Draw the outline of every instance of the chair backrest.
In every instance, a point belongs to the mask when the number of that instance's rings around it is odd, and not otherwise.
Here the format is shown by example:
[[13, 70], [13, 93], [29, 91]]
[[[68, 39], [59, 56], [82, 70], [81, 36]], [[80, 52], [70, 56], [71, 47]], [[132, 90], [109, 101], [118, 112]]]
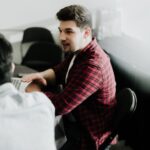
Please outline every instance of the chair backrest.
[[135, 111], [137, 106], [137, 98], [135, 93], [132, 89], [128, 88], [125, 88], [123, 89], [118, 93], [116, 99], [117, 97], [116, 113], [115, 111], [114, 120], [113, 129], [111, 134], [104, 142], [99, 149], [100, 150], [104, 150], [111, 142], [118, 133], [122, 123], [124, 121], [127, 119], [129, 119]]
[[44, 42], [50, 42], [54, 44], [55, 44], [55, 41], [53, 37], [51, 32], [47, 28], [41, 27], [28, 27], [30, 28], [26, 28], [23, 33], [23, 37], [21, 43], [21, 53], [22, 57], [24, 56], [26, 52], [30, 45], [34, 43], [35, 42], [39, 42], [37, 41]]
[[46, 29], [48, 28], [40, 27], [30, 27], [26, 29], [25, 29], [23, 34], [22, 43], [31, 42], [38, 41], [42, 41], [46, 42], [45, 41], [53, 43], [55, 43], [54, 39], [50, 31], [51, 30]]
[[51, 42], [35, 42], [37, 43], [33, 43], [29, 48], [25, 56], [24, 56], [21, 64], [27, 66], [36, 70], [41, 71], [47, 69], [56, 65], [62, 61], [62, 50], [58, 45], [50, 43]]

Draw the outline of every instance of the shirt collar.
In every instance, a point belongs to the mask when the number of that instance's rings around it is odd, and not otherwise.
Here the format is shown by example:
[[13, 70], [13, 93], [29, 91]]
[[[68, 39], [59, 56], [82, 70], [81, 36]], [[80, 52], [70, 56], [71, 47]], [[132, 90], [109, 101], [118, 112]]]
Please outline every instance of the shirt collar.
[[82, 53], [83, 52], [90, 48], [95, 47], [95, 46], [97, 42], [96, 43], [96, 38], [92, 38], [92, 40], [86, 47], [82, 49]]

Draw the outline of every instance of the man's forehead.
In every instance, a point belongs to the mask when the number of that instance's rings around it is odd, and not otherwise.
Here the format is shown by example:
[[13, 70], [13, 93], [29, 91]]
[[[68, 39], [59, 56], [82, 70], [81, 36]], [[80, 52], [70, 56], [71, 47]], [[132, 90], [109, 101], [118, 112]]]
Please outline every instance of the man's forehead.
[[64, 28], [67, 29], [73, 29], [78, 28], [75, 22], [76, 21], [61, 21], [59, 27], [59, 28], [64, 29]]
[[59, 27], [58, 26], [59, 30], [64, 30], [69, 31], [70, 30], [71, 31], [75, 31], [79, 29], [76, 27]]

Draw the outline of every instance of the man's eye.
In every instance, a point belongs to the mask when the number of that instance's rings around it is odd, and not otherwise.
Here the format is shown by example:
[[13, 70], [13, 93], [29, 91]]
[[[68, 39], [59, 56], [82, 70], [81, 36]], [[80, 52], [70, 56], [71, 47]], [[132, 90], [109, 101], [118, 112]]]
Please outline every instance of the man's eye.
[[67, 34], [69, 34], [73, 33], [73, 31], [66, 31]]

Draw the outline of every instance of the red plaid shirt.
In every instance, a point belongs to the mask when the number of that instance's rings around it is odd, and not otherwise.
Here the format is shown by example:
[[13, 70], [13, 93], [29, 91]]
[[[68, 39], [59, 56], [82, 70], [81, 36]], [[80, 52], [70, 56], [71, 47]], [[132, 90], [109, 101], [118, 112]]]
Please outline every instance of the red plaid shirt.
[[[91, 137], [91, 141], [94, 141], [95, 148], [91, 148], [90, 150], [98, 149], [99, 145], [101, 145], [107, 136], [110, 134], [114, 109], [116, 102], [115, 98], [116, 86], [114, 75], [111, 64], [109, 58], [100, 47], [97, 43], [96, 39], [93, 39], [91, 43], [81, 50], [75, 59], [74, 63], [72, 67], [69, 72], [67, 82], [64, 89], [60, 94], [54, 95], [51, 93], [47, 93], [48, 97], [52, 100], [53, 104], [55, 105], [57, 114], [65, 115], [70, 112], [74, 113], [78, 121]], [[57, 82], [65, 84], [65, 78], [68, 67], [72, 57], [68, 57], [64, 62], [54, 68], [55, 73]], [[82, 139], [81, 149], [88, 150], [88, 143], [86, 139]]]

